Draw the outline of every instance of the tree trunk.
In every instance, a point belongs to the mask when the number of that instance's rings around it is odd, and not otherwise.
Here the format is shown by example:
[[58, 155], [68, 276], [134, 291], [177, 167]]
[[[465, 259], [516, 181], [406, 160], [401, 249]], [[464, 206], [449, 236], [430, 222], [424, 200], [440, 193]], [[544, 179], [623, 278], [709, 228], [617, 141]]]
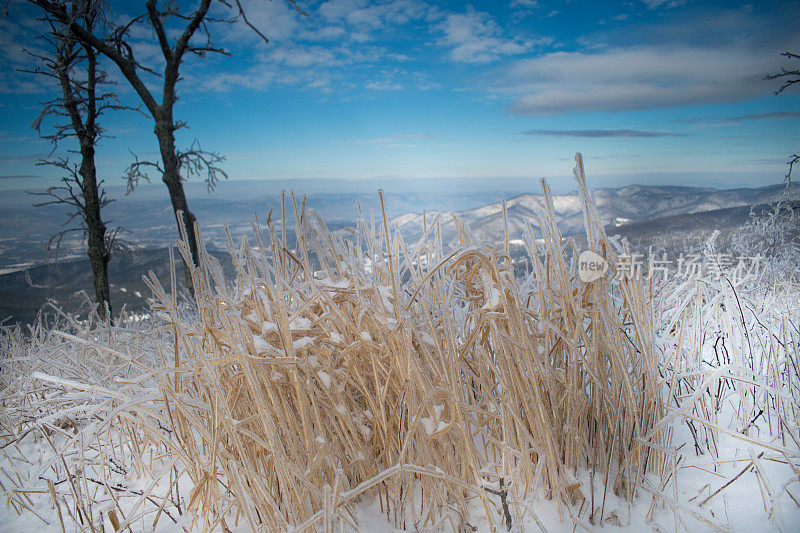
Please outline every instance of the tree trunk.
[[[163, 112], [155, 117], [156, 124], [155, 131], [159, 144], [164, 168], [162, 179], [168, 189], [172, 205], [173, 212], [183, 212], [182, 221], [185, 226], [190, 250], [194, 266], [199, 266], [198, 244], [194, 225], [196, 218], [189, 209], [180, 174], [180, 162], [178, 158], [176, 149], [173, 123], [171, 111]], [[191, 294], [194, 295], [194, 289], [189, 267], [184, 261], [185, 271], [184, 269], [186, 285]], [[179, 229], [181, 223], [177, 221]]]
[[101, 211], [100, 196], [96, 179], [95, 152], [93, 144], [89, 142], [81, 142], [81, 149], [82, 162], [79, 170], [82, 180], [81, 184], [84, 203], [83, 215], [86, 224], [88, 247], [87, 253], [90, 259], [94, 284], [96, 308], [99, 316], [104, 319], [110, 318], [112, 314], [108, 276], [108, 265], [110, 258], [110, 251], [105, 240], [106, 227], [101, 217]]

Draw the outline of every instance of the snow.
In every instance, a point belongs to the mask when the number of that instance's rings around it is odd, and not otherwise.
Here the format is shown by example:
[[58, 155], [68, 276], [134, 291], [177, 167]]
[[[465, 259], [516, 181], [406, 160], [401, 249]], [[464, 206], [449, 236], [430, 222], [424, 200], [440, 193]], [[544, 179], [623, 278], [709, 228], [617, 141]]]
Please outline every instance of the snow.
[[[793, 499], [800, 500], [800, 479], [793, 469], [800, 467], [800, 450], [789, 438], [784, 442], [774, 436], [764, 415], [743, 434], [739, 426], [729, 434], [719, 433], [715, 451], [705, 448], [696, 452], [692, 433], [681, 411], [672, 410], [673, 441], [667, 450], [675, 457], [674, 475], [659, 494], [671, 498], [676, 494], [679, 511], [677, 517], [669, 503], [662, 506], [658, 497], [652, 519], [646, 518], [652, 503], [651, 491], [660, 481], [652, 476], [649, 487], [643, 487], [631, 503], [609, 491], [605, 496], [602, 523], [599, 515], [603, 494], [595, 477], [596, 521], [590, 524], [588, 510], [577, 515], [578, 504], [572, 511], [581, 529], [628, 532], [651, 531], [715, 532], [717, 527], [734, 532], [800, 531], [800, 508]], [[42, 438], [32, 433], [0, 451], [0, 467], [25, 487], [43, 487], [43, 492], [28, 494], [39, 517], [19, 507], [4, 506], [0, 514], [3, 531], [62, 531], [44, 479], [59, 481], [53, 469], [58, 467], [58, 456]], [[791, 390], [776, 390], [761, 371], [769, 364], [784, 372], [794, 364], [786, 355], [763, 357], [764, 365], [751, 370], [740, 366], [750, 360], [745, 337], [738, 335], [738, 319], [721, 314], [708, 317], [703, 326], [710, 337], [717, 330], [726, 330], [725, 343], [735, 364], [724, 366], [711, 373], [706, 365], [681, 370], [683, 376], [696, 371], [704, 380], [717, 380], [728, 375], [745, 378], [791, 401]], [[124, 487], [123, 491], [110, 491], [98, 486], [95, 514], [103, 510], [105, 531], [114, 531], [107, 513], [115, 507], [110, 497], [116, 497], [127, 516], [133, 516], [132, 531], [151, 531], [156, 506], [145, 500], [133, 511], [139, 499], [135, 492], [154, 486], [154, 495], [167, 495], [168, 471], [162, 468], [151, 475], [114, 474], [114, 486]], [[63, 374], [43, 369], [28, 374], [29, 383], [54, 388], [41, 398], [43, 406], [66, 396], [85, 398], [87, 413], [113, 398], [139, 402], [122, 389], [129, 382], [121, 378], [105, 383], [90, 382], [86, 373]], [[511, 508], [515, 531], [572, 532], [575, 524], [569, 515], [560, 516], [556, 502], [545, 498], [534, 485], [531, 493], [518, 496]], [[501, 530], [500, 497], [487, 493], [493, 515], [487, 517], [478, 497], [471, 497], [467, 514], [460, 518], [467, 529], [479, 533]], [[362, 531], [389, 531], [393, 530], [377, 498], [366, 497], [354, 508]], [[797, 305], [762, 295], [767, 313], [760, 318], [778, 336], [781, 322], [796, 319]], [[446, 404], [436, 402], [418, 422], [422, 431], [431, 436], [448, 428]], [[181, 516], [168, 506], [172, 519], [162, 514], [154, 531], [174, 531], [185, 526], [190, 531], [202, 530], [186, 511]], [[674, 354], [675, 337], [663, 328], [656, 341], [667, 356]], [[590, 471], [579, 470], [575, 477], [587, 502], [591, 500]], [[736, 406], [729, 400], [716, 416], [720, 423], [737, 419]], [[667, 305], [663, 324], [671, 324], [669, 313], [683, 313], [695, 307], [690, 300], [683, 305]], [[368, 423], [354, 423], [368, 447], [373, 432]], [[56, 449], [64, 449], [72, 431], [52, 434]], [[702, 343], [701, 360], [713, 359], [713, 338]], [[186, 474], [180, 482], [184, 507], [193, 484]], [[330, 390], [334, 380], [328, 372], [315, 372], [321, 385]], [[725, 298], [705, 298], [705, 306], [730, 305]], [[252, 341], [257, 350], [267, 347], [267, 341], [257, 334]], [[7, 476], [0, 473], [8, 502], [12, 485]], [[319, 447], [329, 444], [324, 434], [311, 434]], [[354, 417], [343, 403], [334, 407], [341, 416]], [[247, 525], [241, 520], [238, 525], [228, 524], [235, 533], [247, 531]], [[75, 468], [78, 454], [65, 455], [69, 468]], [[750, 340], [756, 347], [762, 342], [755, 331], [750, 331]], [[39, 418], [53, 421], [65, 415], [54, 412]], [[357, 417], [363, 421], [375, 418], [366, 409]], [[77, 416], [73, 419], [85, 432], [91, 428]], [[361, 451], [349, 459], [357, 463], [367, 459]], [[311, 346], [315, 341], [309, 337], [300, 337], [302, 346]], [[440, 523], [440, 530], [451, 530], [450, 518]], [[740, 293], [745, 308], [750, 309], [750, 298]], [[59, 494], [67, 496], [65, 484], [55, 486]], [[487, 487], [499, 489], [496, 479], [485, 482]], [[282, 373], [273, 371], [271, 380], [285, 379]], [[433, 343], [433, 337], [426, 333], [421, 340]], [[432, 523], [420, 531], [435, 531]], [[791, 423], [792, 432], [797, 435], [797, 424]], [[490, 411], [497, 412], [500, 408], [492, 403]], [[270, 323], [261, 329], [275, 331]]]
[[435, 346], [438, 344], [437, 343], [434, 338], [431, 334], [425, 331], [423, 331], [420, 336], [421, 340], [426, 344], [427, 344], [431, 346]]
[[419, 419], [428, 435], [432, 435], [437, 432], [446, 429], [449, 425], [447, 422], [439, 420], [438, 421], [428, 417], [423, 417]]
[[293, 350], [298, 351], [313, 345], [315, 344], [315, 339], [311, 337], [303, 337], [293, 341], [292, 344]]
[[271, 346], [264, 338], [260, 336], [254, 335], [253, 338], [254, 349], [257, 355], [258, 354], [268, 351]]
[[433, 418], [427, 417], [423, 417], [419, 419], [428, 435], [432, 435], [436, 431], [437, 425]]
[[496, 282], [494, 282], [490, 273], [482, 269], [481, 274], [484, 287], [484, 294], [485, 302], [481, 309], [493, 311], [501, 309], [502, 305], [503, 294], [502, 290], [498, 287]]
[[[797, 443], [800, 387], [796, 380], [800, 314], [796, 288], [783, 292], [746, 281], [730, 284], [706, 279], [696, 283], [658, 287], [653, 344], [664, 379], [660, 389], [667, 405], [665, 417], [657, 423], [670, 434], [659, 453], [668, 471], [664, 478], [648, 473], [631, 501], [604, 488], [603, 472], [582, 467], [573, 472], [577, 505], [560, 505], [547, 497], [541, 482], [513, 479], [509, 494], [514, 531], [742, 531], [800, 531], [800, 447]], [[118, 507], [130, 521], [131, 531], [203, 531], [203, 522], [186, 510], [195, 484], [184, 468], [178, 482], [181, 515], [170, 493], [170, 478], [182, 455], [158, 448], [159, 459], [146, 468], [135, 460], [113, 420], [146, 417], [148, 408], [163, 398], [155, 376], [173, 339], [162, 323], [148, 325], [149, 316], [134, 319], [111, 332], [53, 330], [20, 342], [0, 333], [0, 375], [3, 407], [0, 418], [0, 479], [6, 504], [0, 511], [0, 529], [11, 531], [61, 531], [58, 514], [76, 513], [69, 480], [96, 498], [91, 513], [97, 530], [114, 531], [110, 513]], [[348, 349], [347, 357], [358, 357], [364, 343], [376, 343], [369, 331], [328, 329], [338, 326], [333, 319], [320, 319], [309, 305], [289, 323], [296, 359], [268, 369], [269, 380], [278, 382], [291, 375], [296, 364], [306, 372], [299, 384], [345, 418], [363, 451], [339, 457], [325, 468], [344, 468], [347, 462], [377, 461], [371, 451], [378, 441], [373, 432], [395, 413], [393, 404], [385, 412], [379, 396], [356, 408], [340, 393], [349, 376], [331, 361]], [[499, 479], [510, 459], [487, 457], [463, 511], [452, 502], [430, 523], [405, 525], [407, 531], [503, 531], [500, 497], [484, 489], [502, 490]], [[459, 400], [432, 398], [407, 418], [433, 453], [452, 453], [451, 449], [441, 449], [441, 433], [458, 426]], [[280, 318], [262, 321], [254, 310], [246, 313], [245, 336], [237, 335], [225, 350], [246, 352], [248, 339], [257, 354], [271, 351]], [[386, 284], [326, 279], [306, 282], [328, 290], [361, 290], [394, 314], [394, 290]], [[353, 511], [362, 531], [393, 530], [374, 492], [363, 496]], [[312, 460], [330, 461], [324, 450], [334, 447], [343, 436], [308, 417]], [[502, 311], [506, 292], [487, 269], [476, 286], [485, 311]], [[499, 423], [506, 410], [501, 395], [487, 405], [489, 423]], [[220, 417], [210, 423], [246, 426], [248, 415], [220, 412]], [[437, 330], [414, 330], [414, 337], [427, 346], [439, 346]], [[237, 533], [249, 530], [245, 520], [230, 520], [226, 526]], [[200, 452], [213, 477], [215, 467], [211, 449]], [[394, 331], [398, 320], [386, 316], [376, 319]], [[434, 465], [417, 465], [429, 473], [446, 475]], [[52, 502], [48, 480], [61, 503], [60, 511]], [[668, 398], [671, 376], [681, 389]], [[218, 402], [214, 397], [196, 397], [196, 404]], [[466, 321], [476, 317], [453, 310], [453, 316]], [[402, 464], [384, 466], [410, 476]], [[180, 342], [196, 342], [195, 338], [180, 331]], [[157, 524], [152, 526], [161, 501], [165, 503]], [[155, 421], [148, 431], [166, 433]], [[474, 490], [489, 499], [488, 511]], [[572, 198], [556, 208], [573, 209]], [[64, 517], [67, 530], [76, 530], [73, 521]], [[156, 504], [140, 495], [141, 490], [153, 495]], [[514, 206], [536, 203], [521, 197]], [[36, 424], [49, 429], [24, 433]], [[401, 310], [404, 291], [397, 290]], [[376, 365], [376, 381], [384, 369]], [[313, 325], [322, 331], [310, 337]], [[613, 484], [616, 465], [608, 475]], [[642, 451], [651, 445], [642, 438]]]
[[323, 371], [319, 371], [318, 370], [317, 375], [324, 386], [326, 388], [330, 388], [332, 383], [332, 381], [331, 376], [327, 373]]
[[501, 290], [495, 287], [487, 287], [486, 301], [482, 308], [489, 310], [497, 310], [501, 307], [503, 294]]
[[295, 330], [307, 330], [311, 329], [312, 325], [311, 321], [307, 318], [299, 316], [290, 321], [289, 325], [290, 329]]
[[352, 286], [352, 281], [346, 278], [343, 278], [338, 281], [335, 281], [329, 278], [322, 278], [317, 283], [320, 288], [331, 289], [346, 289]]

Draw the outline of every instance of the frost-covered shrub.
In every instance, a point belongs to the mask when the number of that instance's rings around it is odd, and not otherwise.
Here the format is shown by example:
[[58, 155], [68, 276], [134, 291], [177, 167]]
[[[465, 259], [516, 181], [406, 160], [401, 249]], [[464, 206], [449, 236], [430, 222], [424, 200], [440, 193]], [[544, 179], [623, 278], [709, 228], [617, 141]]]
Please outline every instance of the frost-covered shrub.
[[788, 198], [772, 206], [764, 209], [752, 208], [749, 219], [739, 230], [733, 239], [734, 250], [741, 255], [761, 256], [761, 280], [769, 284], [782, 280], [793, 282], [800, 282], [800, 200]]

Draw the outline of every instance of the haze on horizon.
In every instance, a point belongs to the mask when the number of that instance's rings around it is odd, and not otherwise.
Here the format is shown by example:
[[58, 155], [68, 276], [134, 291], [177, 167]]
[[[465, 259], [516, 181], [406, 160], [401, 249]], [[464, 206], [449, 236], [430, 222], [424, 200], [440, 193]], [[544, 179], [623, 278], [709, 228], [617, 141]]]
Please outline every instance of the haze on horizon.
[[[283, 0], [245, 2], [250, 18], [271, 40], [264, 45], [242, 26], [218, 27], [216, 35], [233, 56], [191, 61], [184, 70], [175, 115], [191, 128], [179, 131], [179, 143], [187, 147], [196, 137], [204, 147], [227, 155], [225, 170], [233, 180], [357, 180], [352, 187], [374, 184], [376, 188], [398, 179], [484, 178], [549, 179], [555, 188], [567, 188], [575, 151], [584, 153], [591, 187], [623, 186], [631, 183], [690, 185], [723, 188], [781, 183], [787, 158], [799, 148], [800, 93], [772, 94], [781, 82], [762, 79], [787, 63], [781, 52], [800, 50], [800, 40], [791, 21], [800, 19], [799, 2], [761, 2], [636, 0], [618, 5], [584, 1], [432, 2], [421, 0], [300, 0], [309, 16], [302, 16]], [[20, 70], [32, 61], [22, 48], [38, 50], [36, 14], [26, 3], [12, 0], [0, 25], [0, 189], [40, 189], [56, 183], [59, 175], [34, 164], [51, 151], [29, 126], [55, 88]], [[151, 122], [131, 112], [108, 115], [103, 123], [110, 136], [98, 148], [98, 171], [108, 186], [119, 185], [132, 151], [142, 158], [156, 157]], [[158, 56], [151, 36], [142, 35], [138, 51], [143, 57]], [[123, 82], [118, 86], [122, 100], [136, 101]], [[105, 68], [117, 78], [113, 64]]]

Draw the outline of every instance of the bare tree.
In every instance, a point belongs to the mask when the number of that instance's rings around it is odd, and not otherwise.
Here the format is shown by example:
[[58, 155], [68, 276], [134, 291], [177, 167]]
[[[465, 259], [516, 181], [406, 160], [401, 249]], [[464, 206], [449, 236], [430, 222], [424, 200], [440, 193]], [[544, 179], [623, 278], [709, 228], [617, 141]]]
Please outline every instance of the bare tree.
[[[101, 215], [101, 210], [111, 202], [102, 187], [102, 180], [98, 182], [95, 161], [96, 145], [103, 132], [97, 121], [105, 111], [125, 108], [118, 101], [113, 92], [99, 92], [109, 84], [105, 72], [98, 68], [96, 51], [92, 47], [77, 41], [63, 23], [46, 15], [42, 20], [49, 26], [49, 32], [41, 37], [48, 43], [51, 52], [47, 55], [28, 53], [40, 61], [40, 67], [25, 71], [51, 78], [57, 82], [59, 95], [43, 104], [43, 109], [32, 125], [39, 132], [41, 137], [50, 141], [55, 151], [59, 141], [76, 138], [79, 148], [80, 165], [72, 163], [65, 157], [45, 159], [38, 164], [53, 166], [62, 171], [61, 185], [48, 188], [45, 192], [30, 193], [47, 198], [36, 206], [59, 204], [69, 206], [68, 218], [64, 225], [65, 229], [53, 235], [48, 243], [48, 252], [54, 246], [57, 254], [62, 238], [72, 231], [82, 232], [85, 238], [93, 275], [95, 299], [99, 315], [104, 318], [110, 317], [111, 307], [108, 274], [108, 265], [118, 229], [108, 232]], [[96, 22], [97, 12], [86, 5], [73, 4], [70, 16], [81, 27], [91, 32]], [[45, 135], [41, 133], [42, 122], [48, 117], [54, 120], [52, 133]]]
[[[797, 83], [800, 83], [800, 68], [787, 69], [786, 67], [782, 67], [780, 71], [764, 76], [766, 80], [778, 79], [783, 80], [782, 85], [775, 91], [775, 95], [779, 95], [788, 88]], [[800, 163], [800, 154], [795, 153], [791, 155], [787, 163], [788, 167], [786, 178], [787, 183], [791, 183], [791, 177], [794, 165]], [[788, 51], [781, 54], [790, 60], [800, 60], [800, 54], [789, 52]]]
[[[266, 43], [268, 39], [250, 23], [240, 0], [201, 0], [193, 10], [183, 10], [176, 1], [145, 0], [144, 12], [123, 24], [115, 22], [106, 17], [104, 31], [93, 31], [75, 22], [67, 5], [81, 2], [99, 5], [102, 0], [28, 0], [68, 26], [76, 37], [113, 61], [141, 100], [154, 122], [154, 132], [158, 142], [161, 156], [158, 162], [137, 160], [128, 168], [127, 177], [131, 188], [142, 178], [147, 179], [147, 170], [152, 169], [159, 173], [168, 190], [174, 211], [182, 214], [194, 263], [198, 264], [197, 241], [194, 227], [195, 217], [189, 208], [182, 182], [192, 175], [204, 175], [209, 189], [213, 188], [219, 179], [227, 177], [218, 165], [225, 159], [217, 153], [203, 150], [196, 141], [190, 149], [182, 151], [177, 148], [175, 132], [187, 124], [174, 118], [174, 106], [178, 99], [176, 87], [180, 77], [180, 69], [187, 55], [202, 57], [212, 54], [228, 55], [227, 51], [214, 43], [211, 33], [211, 26], [218, 23], [233, 23], [240, 19]], [[138, 26], [147, 26], [155, 35], [164, 61], [163, 72], [156, 72], [156, 66], [143, 64], [135, 55], [131, 30]], [[143, 74], [160, 76], [161, 84], [160, 102], [144, 81]], [[231, 14], [226, 19], [209, 15], [212, 4], [218, 5], [222, 13], [226, 10]], [[189, 290], [193, 289], [190, 275], [187, 268], [185, 278]], [[295, 0], [286, 0], [302, 14]]]

